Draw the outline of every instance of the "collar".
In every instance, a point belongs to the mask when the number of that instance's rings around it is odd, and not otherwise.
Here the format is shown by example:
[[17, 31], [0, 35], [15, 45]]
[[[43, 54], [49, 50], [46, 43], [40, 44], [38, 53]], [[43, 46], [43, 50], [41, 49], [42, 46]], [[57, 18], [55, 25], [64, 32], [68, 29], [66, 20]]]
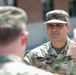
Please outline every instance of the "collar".
[[0, 56], [0, 62], [10, 62], [14, 61], [18, 62], [22, 62], [22, 59], [19, 57], [15, 55], [11, 54], [3, 54], [1, 55]]
[[[72, 41], [72, 40], [69, 39], [69, 37], [67, 37], [67, 43], [66, 46], [63, 48], [63, 50], [61, 51], [61, 53], [59, 53], [59, 54], [62, 54], [67, 56], [70, 56], [73, 55], [71, 54], [71, 50], [70, 50], [69, 46]], [[51, 55], [56, 55], [57, 56], [58, 54], [57, 54], [56, 50], [52, 47], [51, 43], [49, 43], [49, 50], [48, 50]], [[51, 42], [51, 41], [50, 42]]]

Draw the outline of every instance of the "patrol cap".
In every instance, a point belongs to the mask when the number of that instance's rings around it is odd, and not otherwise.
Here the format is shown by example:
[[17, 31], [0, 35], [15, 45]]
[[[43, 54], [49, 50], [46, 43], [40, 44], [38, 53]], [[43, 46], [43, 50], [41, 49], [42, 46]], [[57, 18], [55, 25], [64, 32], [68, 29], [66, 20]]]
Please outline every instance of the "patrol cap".
[[[3, 22], [7, 22], [11, 24], [12, 23], [19, 22], [20, 23], [25, 23], [26, 25], [27, 20], [27, 16], [26, 12], [22, 9], [14, 6], [0, 6], [0, 23]], [[14, 22], [14, 21], [15, 21], [16, 22]]]
[[66, 11], [62, 10], [51, 10], [53, 11], [48, 11], [50, 12], [46, 13], [46, 22], [43, 24], [52, 23], [68, 23], [69, 21], [69, 15]]

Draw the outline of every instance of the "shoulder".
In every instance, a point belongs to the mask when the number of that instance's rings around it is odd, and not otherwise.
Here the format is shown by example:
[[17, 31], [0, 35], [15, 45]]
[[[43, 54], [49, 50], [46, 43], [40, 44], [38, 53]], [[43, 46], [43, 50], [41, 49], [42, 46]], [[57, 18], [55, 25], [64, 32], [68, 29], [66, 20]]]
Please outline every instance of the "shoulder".
[[[2, 64], [0, 64], [1, 66], [0, 66], [0, 75], [3, 75], [5, 73], [8, 75], [10, 74], [10, 75], [16, 75], [18, 72], [20, 74], [25, 72], [26, 67], [25, 64], [22, 63], [19, 63], [19, 62], [7, 62], [7, 63], [2, 63]], [[1, 72], [2, 71], [2, 72]], [[23, 75], [23, 74], [22, 75]]]
[[33, 52], [38, 51], [39, 53], [39, 51], [48, 49], [50, 42], [47, 42], [43, 44], [42, 45], [35, 48], [30, 51]]
[[40, 46], [29, 51], [26, 51], [23, 57], [23, 59], [26, 63], [26, 61], [30, 63], [30, 64], [33, 63], [33, 60], [38, 57], [43, 57], [45, 53], [46, 55], [47, 51], [47, 50], [49, 47], [50, 42], [46, 42], [48, 43], [45, 43]]
[[41, 52], [46, 52], [49, 48], [49, 46], [50, 42], [49, 42], [42, 44], [42, 45], [35, 48], [29, 51], [26, 51], [24, 55], [24, 58], [26, 56], [27, 57], [31, 57], [31, 56], [39, 54], [40, 55], [43, 53]]
[[[30, 54], [31, 50], [29, 50], [25, 51], [25, 52], [22, 59], [23, 59], [24, 62], [29, 65], [31, 64], [30, 61], [32, 59], [28, 58], [30, 57]], [[29, 61], [29, 59], [30, 59], [30, 60]]]
[[68, 38], [68, 43], [67, 44], [70, 48], [70, 45], [76, 45], [76, 42], [72, 39]]
[[0, 69], [0, 75], [7, 75], [5, 74], [10, 75], [42, 75], [40, 74], [47, 75], [53, 75], [51, 73], [41, 70], [31, 66], [28, 66], [22, 63], [16, 62], [9, 62], [11, 63], [6, 63], [1, 66]]
[[25, 51], [23, 58], [25, 56], [29, 56], [28, 55], [31, 51], [32, 50], [29, 50]]
[[72, 39], [68, 38], [68, 41], [71, 43], [76, 44], [76, 42]]
[[50, 42], [49, 42], [42, 44], [42, 45], [35, 48], [34, 49], [25, 51], [25, 53], [23, 57], [28, 56], [26, 57], [31, 56], [32, 53], [37, 53], [38, 51], [38, 53], [42, 51], [43, 50], [47, 50], [49, 47]]

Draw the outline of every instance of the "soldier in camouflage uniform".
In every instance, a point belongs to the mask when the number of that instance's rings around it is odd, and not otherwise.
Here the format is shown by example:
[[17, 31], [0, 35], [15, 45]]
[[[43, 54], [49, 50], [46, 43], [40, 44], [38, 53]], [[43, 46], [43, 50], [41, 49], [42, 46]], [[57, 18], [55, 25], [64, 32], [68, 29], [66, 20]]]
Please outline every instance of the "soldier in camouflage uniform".
[[25, 60], [29, 62], [30, 64], [31, 65], [36, 66], [36, 67], [44, 69], [53, 73], [58, 73], [62, 75], [76, 75], [72, 73], [71, 72], [74, 66], [75, 62], [74, 57], [73, 59], [70, 47], [71, 42], [72, 43], [76, 46], [76, 43], [74, 41], [70, 40], [68, 36], [67, 37], [67, 33], [70, 28], [69, 20], [69, 16], [68, 13], [63, 10], [55, 10], [48, 12], [46, 15], [46, 21], [47, 22], [43, 23], [47, 25], [47, 32], [50, 39], [50, 41], [30, 51], [26, 52], [23, 58], [23, 60]]
[[26, 61], [26, 65], [22, 60], [22, 58], [25, 50], [27, 39], [27, 34], [28, 34], [25, 28], [26, 28], [25, 23], [26, 25], [27, 17], [27, 16], [25, 12], [21, 9], [16, 7], [10, 6], [0, 6], [0, 75], [54, 75], [49, 72], [44, 71], [31, 66], [28, 66]]

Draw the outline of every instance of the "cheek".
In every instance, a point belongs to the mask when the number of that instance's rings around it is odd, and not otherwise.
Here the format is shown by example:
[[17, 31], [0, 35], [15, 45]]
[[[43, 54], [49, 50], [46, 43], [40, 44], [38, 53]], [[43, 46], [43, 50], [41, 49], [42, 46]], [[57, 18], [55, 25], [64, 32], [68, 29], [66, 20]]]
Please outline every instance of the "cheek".
[[66, 28], [65, 29], [61, 29], [60, 31], [62, 35], [66, 35], [68, 31]]
[[52, 32], [51, 31], [48, 27], [47, 29], [47, 32], [48, 34]]
[[48, 29], [47, 32], [48, 37], [50, 38], [51, 37], [51, 33], [52, 33], [50, 29]]

